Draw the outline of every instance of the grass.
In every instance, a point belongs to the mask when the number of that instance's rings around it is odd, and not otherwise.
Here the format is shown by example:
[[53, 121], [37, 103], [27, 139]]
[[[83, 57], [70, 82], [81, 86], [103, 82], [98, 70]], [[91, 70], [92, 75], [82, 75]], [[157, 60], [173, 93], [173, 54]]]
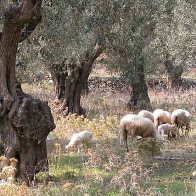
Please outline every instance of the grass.
[[[193, 115], [191, 120], [192, 132], [190, 136], [177, 139], [179, 140], [166, 141], [161, 149], [161, 155], [165, 159], [156, 159], [148, 157], [142, 158], [137, 151], [137, 145], [130, 145], [130, 152], [126, 153], [124, 149], [120, 146], [118, 133], [119, 127], [119, 121], [122, 116], [129, 112], [126, 108], [126, 104], [129, 99], [129, 94], [125, 91], [116, 92], [112, 91], [104, 92], [100, 89], [96, 89], [88, 95], [82, 97], [82, 105], [87, 111], [87, 119], [73, 115], [66, 117], [59, 116], [55, 111], [55, 107], [52, 102], [54, 96], [51, 84], [46, 83], [41, 85], [23, 85], [24, 91], [31, 94], [35, 97], [49, 101], [56, 124], [56, 129], [48, 135], [51, 139], [48, 143], [48, 152], [50, 169], [49, 176], [38, 175], [38, 184], [29, 188], [24, 185], [14, 185], [10, 188], [0, 189], [0, 195], [17, 195], [35, 195], [75, 195], [73, 196], [82, 195], [88, 196], [104, 195], [108, 196], [129, 195], [196, 195], [196, 179], [192, 174], [194, 166], [196, 163], [196, 145], [195, 141], [196, 137], [196, 119], [195, 115], [196, 109], [195, 105], [196, 95], [195, 89], [174, 91], [149, 89], [149, 94], [153, 108], [162, 108], [171, 112], [176, 108], [183, 108], [188, 110]], [[93, 143], [89, 148], [85, 147], [82, 151], [80, 155], [74, 152], [68, 154], [65, 150], [65, 146], [74, 132], [85, 128], [93, 131]], [[178, 160], [171, 160], [175, 158]]]

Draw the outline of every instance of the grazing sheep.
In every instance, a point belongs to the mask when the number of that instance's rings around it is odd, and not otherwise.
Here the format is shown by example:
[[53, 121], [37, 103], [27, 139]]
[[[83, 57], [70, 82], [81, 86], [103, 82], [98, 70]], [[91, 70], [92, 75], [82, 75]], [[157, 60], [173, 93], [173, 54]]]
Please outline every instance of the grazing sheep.
[[175, 128], [176, 126], [175, 125], [171, 125], [167, 123], [166, 124], [162, 124], [158, 126], [158, 130], [159, 134], [161, 134], [164, 139], [164, 135], [168, 135], [168, 139], [172, 137], [175, 137]]
[[80, 151], [80, 147], [84, 142], [88, 142], [89, 143], [92, 139], [92, 133], [86, 130], [83, 131], [78, 133], [75, 133], [73, 134], [69, 143], [66, 147], [67, 150], [69, 150], [73, 148], [78, 148], [78, 154]]
[[168, 112], [161, 109], [156, 109], [153, 113], [154, 119], [154, 123], [156, 128], [158, 128], [159, 125], [167, 123], [171, 124], [171, 114]]
[[154, 124], [154, 117], [152, 113], [146, 110], [142, 110], [138, 113], [138, 117], [139, 116], [150, 119]]
[[163, 139], [161, 135], [159, 134], [151, 120], [148, 119], [140, 116], [131, 114], [127, 114], [122, 118], [120, 122], [121, 134], [126, 146], [128, 152], [127, 137], [129, 134], [132, 138], [132, 139], [138, 136], [142, 136], [140, 137], [145, 138], [151, 137], [149, 138], [155, 138], [160, 141], [163, 141]]
[[178, 132], [181, 127], [182, 132], [183, 134], [183, 127], [185, 127], [185, 134], [188, 134], [190, 130], [190, 117], [191, 117], [190, 113], [186, 110], [180, 109], [178, 109], [174, 110], [171, 116], [171, 123], [176, 125], [178, 129]]

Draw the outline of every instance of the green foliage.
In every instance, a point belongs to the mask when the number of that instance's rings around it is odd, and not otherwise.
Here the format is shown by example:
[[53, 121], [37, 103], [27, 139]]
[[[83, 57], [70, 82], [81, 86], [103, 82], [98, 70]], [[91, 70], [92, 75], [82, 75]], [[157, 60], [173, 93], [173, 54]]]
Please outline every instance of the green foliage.
[[149, 156], [153, 157], [160, 154], [161, 152], [160, 144], [157, 143], [155, 139], [144, 139], [146, 140], [142, 139], [144, 140], [139, 141], [138, 147], [139, 151], [141, 154], [142, 155], [149, 158]]
[[[120, 1], [103, 0], [99, 1], [89, 0], [90, 1], [79, 0], [59, 1], [56, 0], [43, 2], [43, 17], [42, 22], [27, 42], [21, 44], [20, 53], [18, 60], [31, 68], [22, 73], [23, 77], [28, 78], [26, 75], [30, 76], [29, 79], [33, 81], [47, 71], [43, 67], [51, 69], [58, 69], [58, 67], [65, 66], [61, 63], [66, 59], [71, 59], [77, 63], [85, 59], [88, 54], [92, 52], [96, 42], [101, 36], [105, 41], [105, 46], [111, 62], [108, 68], [112, 71], [119, 72], [124, 76], [129, 76], [130, 81], [137, 79], [137, 72], [134, 67], [141, 62], [148, 74], [164, 72], [163, 62], [168, 53], [175, 66], [182, 66], [187, 69], [194, 64], [195, 55], [194, 52], [195, 40], [195, 10], [193, 1], [177, 0], [146, 1], [144, 0], [130, 1], [126, 0]], [[33, 71], [33, 76], [29, 75]]]
[[188, 2], [189, 1], [181, 0], [170, 1], [168, 0], [161, 6], [162, 12], [156, 25], [154, 33], [154, 38], [151, 43], [147, 46], [145, 50], [147, 61], [149, 65], [147, 68], [148, 72], [157, 73], [164, 73], [164, 68], [163, 64], [166, 59], [167, 55], [169, 55], [169, 59], [171, 60], [175, 67], [182, 66], [186, 70], [190, 69], [190, 67], [194, 66], [195, 62], [195, 58], [194, 49], [196, 43], [195, 34], [195, 27], [194, 23], [195, 23], [196, 10], [193, 5]]

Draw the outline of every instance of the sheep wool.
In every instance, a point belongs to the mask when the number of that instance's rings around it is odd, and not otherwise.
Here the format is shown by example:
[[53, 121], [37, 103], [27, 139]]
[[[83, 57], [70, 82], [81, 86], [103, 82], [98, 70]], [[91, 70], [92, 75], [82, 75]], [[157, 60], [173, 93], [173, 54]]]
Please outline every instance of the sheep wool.
[[128, 152], [127, 137], [129, 134], [132, 138], [132, 139], [136, 137], [137, 136], [141, 136], [142, 138], [146, 138], [150, 137], [152, 138], [156, 138], [156, 140], [163, 141], [163, 139], [156, 129], [152, 121], [148, 119], [137, 115], [131, 114], [127, 114], [122, 118], [120, 122], [121, 134], [126, 146]]
[[175, 109], [171, 115], [171, 123], [176, 125], [178, 128], [179, 129], [185, 127], [186, 132], [188, 132], [190, 129], [190, 120], [191, 116], [189, 112], [186, 110], [180, 109], [176, 109], [176, 111]]
[[154, 117], [152, 113], [146, 110], [142, 110], [138, 113], [138, 117], [139, 116], [150, 119], [154, 124]]
[[168, 138], [176, 136], [175, 135], [175, 128], [176, 126], [175, 125], [171, 125], [167, 123], [166, 124], [162, 124], [158, 126], [158, 130], [159, 134], [161, 134], [164, 139], [164, 135], [168, 135]]
[[78, 148], [78, 153], [80, 149], [80, 147], [84, 142], [88, 142], [89, 143], [92, 139], [92, 133], [86, 130], [83, 131], [78, 133], [75, 133], [73, 134], [69, 143], [66, 147], [67, 150], [69, 150], [75, 147]]
[[154, 123], [157, 129], [158, 127], [158, 126], [162, 124], [167, 123], [171, 124], [171, 114], [167, 111], [165, 111], [161, 109], [156, 109], [153, 113], [154, 119]]

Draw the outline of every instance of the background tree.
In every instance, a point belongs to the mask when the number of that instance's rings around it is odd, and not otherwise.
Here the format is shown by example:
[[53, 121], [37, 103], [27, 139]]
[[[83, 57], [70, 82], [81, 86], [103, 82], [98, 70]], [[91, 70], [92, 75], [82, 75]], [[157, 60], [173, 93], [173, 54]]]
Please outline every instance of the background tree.
[[[63, 28], [68, 29], [68, 40], [64, 35], [62, 41], [60, 37], [53, 47], [46, 48], [52, 53], [44, 52], [47, 56], [53, 57], [51, 48], [58, 47], [58, 52], [60, 52], [59, 47], [62, 47], [65, 41], [65, 47], [63, 47], [64, 54], [67, 54], [65, 59], [63, 56], [61, 61], [56, 63], [56, 72], [51, 74], [56, 77], [56, 81], [60, 81], [60, 80], [56, 73], [60, 71], [64, 77], [70, 75], [72, 79], [72, 83], [76, 87], [79, 82], [78, 81], [82, 82], [82, 80], [74, 79], [72, 78], [78, 78], [79, 73], [81, 73], [83, 69], [76, 71], [76, 65], [78, 61], [80, 66], [89, 60], [83, 60], [93, 55], [94, 54], [93, 49], [97, 43], [96, 39], [101, 37], [101, 40], [106, 40], [107, 53], [110, 53], [110, 57], [114, 57], [120, 64], [121, 73], [128, 78], [132, 89], [132, 96], [129, 102], [129, 107], [133, 109], [138, 107], [143, 108], [148, 108], [150, 105], [144, 73], [145, 62], [145, 58], [143, 55], [143, 49], [149, 42], [153, 34], [153, 30], [155, 26], [156, 14], [159, 4], [140, 1], [135, 2], [135, 1], [98, 1], [70, 1], [64, 10], [63, 14], [69, 17], [72, 16], [72, 20], [64, 22]], [[62, 94], [70, 95], [77, 95], [75, 100], [80, 100], [78, 95], [82, 86], [77, 90], [78, 93], [71, 92], [64, 88], [75, 89], [74, 87], [71, 88], [70, 82], [63, 82], [67, 79], [65, 79], [56, 86], [57, 98], [66, 97]], [[68, 108], [68, 112], [82, 113], [79, 104], [74, 104], [74, 99], [72, 96], [70, 99], [66, 99], [64, 106]], [[56, 29], [61, 28], [58, 32], [63, 31], [62, 26], [56, 22], [53, 24]], [[61, 13], [53, 12], [62, 19], [65, 18]], [[90, 74], [91, 68], [84, 72]], [[46, 27], [51, 27], [51, 24], [47, 24]], [[50, 70], [53, 69], [54, 66], [50, 66]], [[71, 109], [74, 105], [77, 109]], [[63, 70], [59, 67], [63, 65]], [[64, 4], [61, 3], [61, 9]], [[50, 39], [50, 43], [54, 44]], [[61, 84], [66, 84], [65, 87]], [[59, 90], [59, 87], [64, 90]], [[55, 2], [54, 0], [53, 5], [54, 7]], [[56, 43], [59, 42], [58, 46]]]
[[37, 32], [37, 39], [31, 39], [30, 42], [36, 43], [37, 47], [34, 47], [40, 59], [39, 58], [40, 63], [44, 64], [51, 74], [55, 89], [56, 99], [62, 105], [61, 109], [65, 114], [72, 113], [85, 114], [85, 110], [81, 106], [80, 102], [81, 94], [85, 84], [86, 84], [94, 62], [104, 49], [104, 39], [101, 35], [99, 29], [89, 28], [89, 22], [88, 24], [89, 17], [88, 10], [89, 8], [85, 1], [53, 1], [44, 3], [44, 12], [43, 23]]
[[[153, 74], [150, 73], [159, 73], [163, 74], [166, 67], [168, 71], [168, 79], [171, 79], [171, 85], [181, 81], [179, 77], [186, 65], [190, 65], [194, 58], [194, 24], [194, 17], [191, 16], [194, 12], [191, 1], [180, 0], [170, 1], [172, 0], [150, 1], [113, 1], [109, 0], [105, 1], [86, 1], [82, 0], [66, 1], [54, 1], [45, 2], [44, 22], [35, 36], [25, 42], [26, 45], [31, 44], [33, 49], [28, 51], [31, 56], [31, 65], [44, 65], [51, 73], [55, 86], [56, 98], [62, 105], [62, 110], [65, 110], [65, 114], [71, 112], [81, 114], [86, 113], [80, 104], [80, 100], [82, 88], [86, 84], [94, 62], [96, 58], [100, 55], [104, 48], [107, 48], [107, 53], [113, 64], [112, 66], [113, 70], [117, 71], [124, 77], [131, 88], [131, 96], [128, 106], [133, 109], [150, 107], [150, 102], [145, 77]], [[24, 51], [26, 46], [19, 48], [27, 60], [27, 56]], [[39, 72], [43, 75], [45, 69], [39, 69]], [[180, 16], [184, 19], [181, 21], [177, 20]]]
[[49, 132], [53, 130], [55, 125], [54, 124], [50, 109], [47, 104], [39, 100], [35, 100], [31, 97], [25, 94], [19, 89], [16, 88], [16, 76], [15, 69], [17, 48], [19, 42], [27, 38], [32, 32], [40, 21], [41, 19], [41, 7], [42, 1], [38, 0], [25, 0], [21, 1], [15, 1], [14, 3], [8, 2], [1, 2], [1, 25], [3, 22], [3, 28], [1, 33], [0, 48], [0, 133], [2, 153], [8, 158], [14, 157], [18, 159], [18, 176], [23, 180], [27, 181], [32, 179], [33, 175], [41, 170], [48, 170], [46, 143], [46, 138]]
[[107, 35], [108, 43], [107, 50], [111, 57], [114, 61], [116, 65], [112, 68], [119, 70], [122, 76], [126, 78], [132, 90], [131, 96], [128, 104], [129, 108], [134, 110], [140, 108], [150, 108], [150, 100], [148, 95], [148, 91], [145, 79], [145, 75], [146, 59], [144, 52], [145, 47], [147, 46], [152, 39], [155, 26], [158, 19], [159, 9], [160, 4], [161, 6], [161, 1], [141, 1], [115, 1], [113, 4], [113, 12], [109, 13], [115, 13], [115, 20], [113, 20], [111, 31]]
[[[190, 2], [182, 0], [176, 0], [174, 1], [168, 0], [163, 8], [162, 14], [156, 26], [155, 32], [155, 36], [153, 40], [147, 48], [146, 51], [147, 60], [151, 66], [149, 70], [153, 72], [158, 71], [159, 74], [163, 74], [165, 69], [166, 70], [168, 81], [168, 87], [175, 88], [180, 86], [182, 82], [182, 78], [181, 77], [184, 70], [186, 70], [195, 64], [195, 34], [195, 25], [194, 25], [196, 9]], [[157, 69], [154, 68], [157, 67]]]

